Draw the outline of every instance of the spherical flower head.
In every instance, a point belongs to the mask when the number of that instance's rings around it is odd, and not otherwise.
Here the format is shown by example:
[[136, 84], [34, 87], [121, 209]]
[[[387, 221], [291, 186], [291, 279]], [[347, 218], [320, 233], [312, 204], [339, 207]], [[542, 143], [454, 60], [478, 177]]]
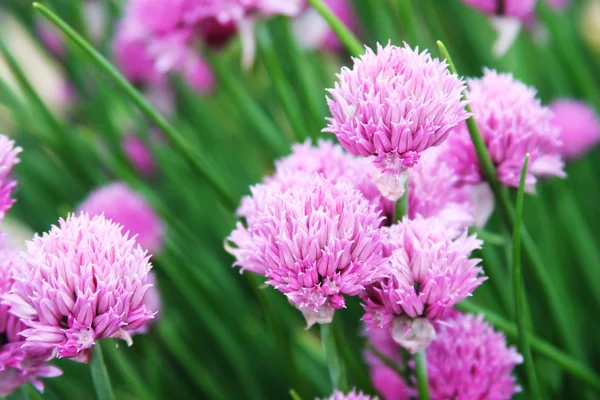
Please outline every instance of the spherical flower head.
[[446, 138], [449, 132], [468, 117], [461, 96], [464, 86], [463, 81], [448, 71], [446, 62], [431, 58], [428, 53], [403, 47], [377, 45], [377, 54], [368, 48], [363, 56], [354, 60], [354, 69], [343, 68], [333, 89], [329, 90], [328, 104], [332, 115], [325, 131], [334, 133], [344, 148], [354, 155], [373, 156], [376, 164], [384, 175], [395, 177], [417, 163], [421, 152], [432, 146], [440, 145]]
[[136, 170], [142, 174], [148, 176], [152, 176], [156, 171], [156, 166], [152, 154], [144, 142], [134, 134], [127, 134], [123, 140], [123, 150]]
[[493, 210], [494, 204], [493, 195], [485, 183], [478, 185], [467, 185], [462, 183], [460, 177], [445, 159], [444, 144], [439, 147], [429, 149], [424, 152], [418, 165], [410, 171], [408, 185], [408, 215], [411, 220], [420, 216], [426, 218], [437, 218], [443, 222], [447, 228], [459, 235], [467, 228], [473, 226], [483, 226]]
[[[38, 378], [48, 378], [58, 376], [62, 373], [58, 368], [45, 363], [53, 354], [51, 350], [39, 348], [22, 348], [24, 338], [19, 333], [27, 328], [17, 317], [9, 312], [9, 306], [0, 303], [0, 349], [0, 396], [8, 396], [26, 382], [31, 382], [38, 390], [43, 391], [43, 384]], [[0, 301], [9, 291], [13, 282], [12, 277], [14, 266], [21, 261], [18, 252], [8, 246], [4, 237], [0, 237]]]
[[520, 391], [511, 373], [516, 365], [522, 363], [523, 359], [513, 347], [507, 347], [506, 338], [502, 333], [494, 332], [493, 328], [480, 317], [454, 312], [451, 317], [438, 324], [436, 328], [438, 333], [437, 339], [430, 345], [426, 352], [427, 368], [432, 399], [443, 399], [452, 398], [458, 400], [480, 399], [485, 400], [507, 400]]
[[6, 212], [11, 208], [15, 201], [10, 197], [18, 182], [14, 181], [10, 177], [13, 167], [20, 162], [18, 155], [23, 150], [19, 147], [15, 147], [15, 142], [4, 135], [0, 135], [0, 221], [4, 219]]
[[484, 13], [494, 15], [511, 17], [519, 19], [524, 19], [534, 12], [535, 8], [536, 0], [463, 0], [464, 3]]
[[380, 193], [375, 183], [375, 179], [377, 175], [377, 168], [365, 158], [355, 157], [345, 152], [342, 147], [327, 140], [318, 140], [317, 146], [313, 146], [309, 139], [302, 144], [294, 144], [291, 154], [275, 162], [276, 171], [272, 178], [266, 178], [267, 182], [271, 180], [286, 179], [290, 172], [299, 171], [322, 174], [326, 178], [338, 182], [348, 182], [358, 189], [367, 200], [376, 206], [377, 211], [390, 218], [394, 210], [394, 203], [384, 198]]
[[335, 182], [316, 173], [294, 172], [287, 177], [251, 188], [252, 196], [245, 199], [237, 213], [246, 219], [246, 227], [240, 222], [228, 239], [227, 250], [237, 258], [234, 265], [269, 278], [268, 283], [286, 295], [292, 304], [303, 312], [309, 324], [331, 322], [334, 310], [345, 307], [344, 294], [351, 296], [358, 295], [364, 287], [378, 277], [378, 268], [383, 261], [380, 226], [381, 218], [375, 208], [351, 185], [345, 182]]
[[[531, 154], [526, 182], [530, 190], [536, 182], [539, 176], [555, 176], [564, 177], [563, 164], [560, 153], [559, 129], [552, 125], [552, 112], [537, 99], [535, 90], [516, 80], [509, 74], [502, 74], [485, 68], [483, 77], [469, 80], [467, 96], [470, 100], [475, 119], [501, 182], [509, 186], [518, 187], [522, 168], [526, 154]], [[448, 144], [449, 150], [445, 156], [464, 182], [473, 184], [483, 181], [481, 169], [465, 123], [449, 136]]]
[[142, 196], [121, 182], [115, 182], [99, 188], [91, 192], [78, 208], [79, 212], [87, 213], [91, 216], [100, 215], [120, 225], [144, 249], [153, 254], [159, 253], [163, 249], [164, 233], [164, 227], [162, 222], [155, 212]]
[[561, 149], [562, 155], [569, 160], [573, 160], [582, 156], [589, 150], [600, 142], [600, 119], [595, 111], [589, 104], [575, 100], [565, 99], [561, 99], [551, 103], [550, 108], [554, 114], [552, 124], [560, 129], [560, 139], [563, 145]]
[[361, 392], [357, 392], [355, 389], [350, 392], [346, 394], [340, 391], [335, 391], [332, 396], [321, 400], [378, 400], [378, 397], [373, 397], [366, 395]]
[[148, 274], [151, 268], [147, 254], [135, 241], [122, 232], [122, 227], [102, 216], [91, 217], [83, 213], [78, 216], [71, 215], [42, 236], [37, 236], [27, 243], [27, 251], [23, 253], [24, 262], [19, 264], [14, 270], [14, 282], [8, 295], [4, 299], [4, 304], [10, 306], [10, 312], [21, 319], [28, 328], [20, 334], [26, 338], [24, 348], [51, 349], [58, 357], [71, 358], [80, 362], [89, 362], [92, 348], [97, 340], [112, 337], [121, 338], [132, 344], [130, 332], [134, 332], [153, 318], [155, 311], [147, 309], [145, 303], [146, 292], [152, 287]]
[[134, 19], [138, 21], [143, 21], [145, 28], [154, 35], [168, 34], [178, 27], [184, 20], [185, 15], [190, 9], [194, 2], [189, 0], [171, 0], [167, 1], [161, 0], [130, 0], [127, 7], [126, 13], [126, 17]]
[[392, 329], [394, 339], [409, 350], [415, 352], [426, 346], [435, 336], [435, 332], [429, 322], [443, 316], [444, 312], [471, 294], [486, 278], [478, 276], [482, 273], [482, 268], [478, 266], [480, 260], [468, 258], [474, 250], [481, 248], [482, 242], [464, 232], [461, 236], [455, 238], [454, 233], [448, 230], [440, 220], [419, 218], [412, 220], [405, 218], [400, 223], [389, 228], [384, 244], [384, 248], [389, 257], [382, 270], [383, 278], [368, 286], [363, 295], [365, 314], [363, 318], [369, 328], [376, 327]]

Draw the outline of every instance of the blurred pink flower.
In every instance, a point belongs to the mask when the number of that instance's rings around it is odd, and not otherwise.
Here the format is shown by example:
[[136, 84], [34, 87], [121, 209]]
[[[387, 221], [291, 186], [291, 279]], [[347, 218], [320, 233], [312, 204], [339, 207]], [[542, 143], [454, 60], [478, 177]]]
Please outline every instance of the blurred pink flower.
[[[0, 396], [8, 396], [26, 382], [32, 383], [38, 390], [43, 391], [44, 385], [38, 378], [51, 378], [63, 374], [59, 369], [44, 362], [53, 357], [53, 350], [31, 347], [22, 347], [24, 339], [19, 333], [27, 328], [16, 316], [9, 313], [9, 306], [0, 303], [0, 349]], [[9, 248], [3, 235], [0, 239], [0, 299], [9, 292], [12, 282], [13, 267], [21, 261], [17, 251]]]
[[62, 58], [65, 56], [66, 50], [65, 44], [60, 30], [52, 25], [44, 19], [41, 19], [35, 22], [35, 30], [41, 42], [48, 51], [53, 55], [58, 58]]
[[[383, 400], [408, 400], [416, 397], [416, 391], [408, 386], [404, 380], [400, 377], [396, 371], [384, 365], [381, 365], [376, 367], [372, 368], [370, 375], [371, 380], [374, 387], [381, 395]], [[413, 392], [413, 395], [408, 395]]]
[[566, 99], [561, 99], [551, 103], [550, 108], [554, 114], [552, 121], [553, 125], [560, 129], [559, 137], [562, 142], [561, 153], [565, 159], [572, 160], [579, 158], [600, 142], [600, 119], [593, 107], [586, 103], [574, 100]]
[[19, 263], [14, 269], [14, 282], [10, 291], [4, 298], [4, 304], [10, 306], [10, 312], [22, 320], [27, 327], [21, 334], [27, 339], [23, 348], [46, 349], [54, 351], [58, 357], [71, 358], [80, 362], [89, 362], [95, 340], [111, 337], [118, 337], [132, 344], [130, 333], [136, 331], [154, 317], [155, 310], [148, 310], [145, 305], [145, 296], [151, 286], [148, 275], [151, 268], [147, 254], [134, 240], [124, 235], [120, 226], [100, 216], [90, 218], [86, 213], [76, 217], [71, 215], [42, 236], [35, 236], [27, 245], [23, 263]]
[[107, 219], [121, 226], [144, 250], [148, 250], [152, 254], [157, 254], [162, 250], [164, 238], [164, 225], [157, 214], [142, 196], [121, 182], [115, 182], [98, 188], [91, 192], [78, 208], [78, 212], [84, 212], [91, 216], [102, 215]]
[[461, 236], [455, 238], [455, 233], [447, 230], [442, 221], [435, 219], [418, 218], [413, 220], [405, 218], [398, 224], [391, 227], [384, 241], [384, 251], [389, 257], [381, 271], [383, 278], [369, 285], [361, 295], [364, 301], [365, 314], [363, 318], [369, 328], [383, 328], [392, 329], [394, 339], [413, 353], [424, 347], [435, 337], [435, 333], [427, 321], [442, 317], [445, 312], [457, 303], [469, 296], [487, 278], [478, 276], [482, 273], [482, 268], [477, 265], [481, 260], [468, 258], [474, 250], [481, 248], [482, 242], [464, 232]]
[[376, 206], [376, 210], [388, 218], [392, 217], [394, 210], [394, 203], [384, 198], [380, 193], [375, 183], [375, 179], [377, 175], [377, 168], [365, 158], [353, 156], [345, 152], [341, 146], [330, 141], [320, 139], [315, 148], [308, 139], [302, 144], [295, 144], [292, 148], [292, 154], [275, 162], [276, 171], [273, 177], [265, 178], [266, 182], [288, 176], [289, 171], [315, 172], [321, 174], [326, 178], [338, 182], [343, 181], [351, 184], [362, 193], [367, 200]]
[[321, 400], [378, 400], [378, 398], [369, 396], [355, 390], [350, 391], [347, 395], [340, 391], [335, 391], [332, 396]]
[[372, 156], [383, 175], [378, 185], [383, 195], [394, 201], [402, 195], [404, 185], [400, 175], [408, 168], [417, 164], [421, 152], [444, 141], [449, 132], [468, 117], [464, 109], [465, 103], [460, 99], [464, 85], [462, 80], [448, 71], [446, 63], [433, 58], [425, 52], [421, 53], [408, 47], [382, 46], [378, 45], [376, 53], [367, 48], [365, 55], [355, 59], [353, 69], [343, 68], [333, 89], [329, 89], [328, 105], [332, 114], [328, 126], [324, 131], [334, 133], [344, 148], [354, 155]]
[[[536, 91], [513, 78], [511, 74], [501, 74], [485, 68], [483, 77], [469, 80], [467, 94], [476, 120], [501, 182], [509, 186], [518, 187], [521, 172], [526, 153], [531, 155], [526, 182], [530, 191], [539, 176], [565, 176], [560, 150], [559, 130], [552, 125], [552, 113], [547, 107], [543, 107], [536, 97]], [[465, 183], [475, 184], [483, 181], [482, 173], [466, 124], [462, 124], [449, 137], [445, 158]]]
[[247, 226], [240, 223], [227, 239], [226, 249], [237, 259], [234, 265], [269, 278], [268, 283], [286, 295], [291, 303], [304, 313], [308, 324], [332, 322], [334, 310], [345, 307], [344, 295], [355, 296], [377, 277], [379, 266], [383, 263], [380, 227], [381, 218], [375, 208], [351, 185], [345, 182], [335, 182], [316, 173], [289, 172], [288, 177], [251, 187], [252, 196], [244, 199], [237, 214], [245, 218]]
[[17, 184], [15, 180], [11, 179], [12, 168], [21, 161], [18, 156], [22, 149], [19, 147], [15, 147], [15, 142], [4, 135], [0, 135], [0, 221], [4, 219], [6, 212], [11, 208], [15, 201], [15, 200], [11, 198], [12, 193]]
[[134, 134], [127, 134], [123, 140], [123, 149], [131, 162], [138, 172], [147, 176], [152, 176], [156, 171], [156, 166], [151, 153], [144, 142]]
[[502, 16], [513, 17], [518, 19], [522, 19], [526, 17], [535, 10], [535, 6], [536, 0], [463, 0], [464, 3], [487, 14]]

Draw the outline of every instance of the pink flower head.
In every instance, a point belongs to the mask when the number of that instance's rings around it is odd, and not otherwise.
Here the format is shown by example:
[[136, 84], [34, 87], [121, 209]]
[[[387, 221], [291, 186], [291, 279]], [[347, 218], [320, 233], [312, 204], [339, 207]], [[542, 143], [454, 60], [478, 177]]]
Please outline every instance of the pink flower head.
[[[542, 106], [536, 95], [536, 91], [513, 78], [511, 74], [500, 74], [493, 70], [485, 69], [483, 78], [469, 79], [468, 97], [478, 126], [496, 169], [500, 181], [509, 186], [518, 187], [521, 172], [526, 153], [531, 155], [526, 183], [531, 188], [540, 176], [555, 176], [564, 177], [563, 164], [560, 153], [559, 129], [552, 125], [552, 112], [547, 108]], [[449, 138], [446, 156], [448, 161], [466, 183], [475, 184], [484, 180], [466, 124], [462, 124]]]
[[55, 27], [45, 20], [40, 20], [35, 22], [35, 29], [41, 41], [44, 46], [50, 53], [56, 57], [61, 58], [65, 57], [66, 50], [66, 46], [60, 31]]
[[353, 390], [347, 394], [339, 391], [335, 391], [332, 396], [321, 400], [378, 400], [378, 398], [369, 396], [355, 390]]
[[304, 0], [201, 0], [197, 0], [197, 4], [194, 10], [191, 14], [198, 20], [206, 18], [215, 18], [219, 23], [224, 24], [234, 21], [237, 22], [252, 14], [258, 14], [262, 16], [284, 15], [293, 16], [299, 14]]
[[151, 153], [144, 142], [134, 134], [127, 134], [123, 140], [123, 149], [132, 164], [138, 172], [147, 176], [153, 176], [156, 170], [156, 166]]
[[[0, 353], [0, 396], [8, 396], [23, 384], [30, 381], [38, 390], [43, 391], [43, 384], [38, 378], [49, 378], [58, 376], [62, 373], [58, 368], [44, 363], [54, 355], [51, 350], [36, 348], [22, 347], [24, 338], [19, 333], [27, 327], [16, 316], [9, 313], [9, 306], [0, 304]], [[0, 246], [0, 299], [9, 292], [12, 282], [13, 269], [20, 259], [17, 251], [8, 247], [4, 237], [2, 236]]]
[[401, 223], [390, 228], [383, 247], [390, 257], [380, 273], [385, 277], [368, 286], [363, 295], [365, 314], [363, 318], [369, 328], [377, 327], [393, 329], [394, 339], [413, 352], [427, 345], [436, 335], [428, 321], [443, 316], [445, 311], [471, 294], [486, 278], [479, 276], [483, 269], [477, 265], [480, 260], [468, 258], [474, 250], [481, 248], [482, 242], [465, 232], [456, 239], [454, 232], [448, 231], [441, 220], [419, 218], [412, 220], [404, 218]]
[[[163, 78], [155, 65], [155, 61], [149, 53], [145, 39], [136, 26], [129, 26], [133, 23], [128, 20], [123, 20], [118, 25], [113, 46], [113, 51], [116, 63], [119, 68], [125, 76], [134, 83], [141, 84], [151, 83], [156, 84], [160, 83]], [[134, 20], [133, 25], [138, 25]]]
[[123, 183], [115, 182], [99, 188], [90, 193], [83, 203], [78, 207], [78, 211], [86, 213], [92, 216], [103, 214], [105, 218], [111, 220], [124, 228], [141, 247], [153, 254], [159, 253], [163, 248], [164, 230], [162, 222], [155, 212], [148, 204], [143, 197]]
[[[478, 399], [485, 400], [507, 400], [520, 390], [511, 372], [516, 365], [522, 362], [522, 358], [513, 347], [507, 347], [505, 336], [494, 331], [491, 326], [479, 317], [452, 311], [443, 320], [439, 320], [436, 324], [437, 337], [426, 350], [428, 381], [432, 400], [443, 400], [447, 399], [464, 400]], [[380, 364], [372, 365], [371, 376], [375, 387], [385, 400], [403, 400], [413, 396], [415, 391], [393, 370]], [[413, 376], [411, 379], [413, 386], [417, 379]], [[410, 368], [415, 368], [412, 362]]]
[[[328, 104], [333, 117], [329, 119], [329, 126], [324, 130], [335, 134], [344, 148], [354, 155], [374, 156], [376, 164], [385, 176], [395, 177], [417, 163], [421, 152], [444, 141], [449, 132], [469, 116], [464, 110], [465, 104], [460, 98], [465, 85], [462, 80], [449, 72], [445, 61], [433, 60], [428, 53], [403, 47], [377, 45], [377, 54], [367, 47], [366, 54], [354, 60], [354, 69], [343, 68], [334, 89], [329, 90]], [[391, 194], [389, 198], [394, 199], [400, 196]]]
[[193, 53], [189, 53], [186, 60], [183, 65], [182, 72], [184, 79], [193, 90], [198, 93], [209, 93], [214, 89], [215, 83], [215, 78], [212, 70], [210, 66], [206, 61], [206, 60]]
[[127, 6], [126, 13], [136, 20], [144, 22], [144, 27], [152, 33], [158, 35], [170, 33], [179, 27], [184, 22], [184, 18], [187, 12], [189, 12], [191, 5], [196, 1], [190, 0], [171, 0], [167, 1], [161, 0], [130, 0]]
[[234, 265], [269, 278], [268, 283], [286, 295], [292, 304], [304, 313], [309, 326], [316, 322], [321, 323], [331, 322], [334, 310], [346, 307], [343, 294], [355, 296], [377, 277], [379, 267], [383, 261], [380, 226], [381, 218], [375, 208], [351, 185], [345, 182], [335, 182], [316, 173], [290, 172], [286, 179], [282, 178], [251, 188], [252, 196], [244, 199], [237, 213], [246, 219], [247, 227], [240, 222], [227, 240], [236, 247], [226, 246], [228, 251], [237, 258]]
[[6, 212], [11, 208], [15, 201], [10, 197], [17, 184], [17, 181], [11, 179], [10, 175], [13, 167], [20, 162], [18, 155], [23, 150], [19, 147], [15, 147], [15, 142], [4, 135], [0, 135], [0, 221], [4, 219]]
[[553, 9], [557, 11], [561, 11], [565, 9], [570, 2], [570, 0], [545, 0]]
[[562, 99], [554, 102], [549, 106], [554, 114], [552, 124], [560, 129], [560, 139], [563, 144], [561, 151], [563, 156], [567, 159], [573, 160], [583, 156], [590, 149], [600, 142], [600, 119], [593, 108], [586, 103], [574, 100]]
[[71, 215], [42, 236], [35, 236], [27, 245], [23, 263], [14, 269], [14, 282], [8, 295], [4, 297], [4, 304], [10, 306], [10, 312], [21, 319], [28, 328], [20, 334], [26, 338], [24, 348], [52, 349], [58, 357], [71, 358], [80, 362], [88, 362], [96, 340], [111, 337], [119, 337], [132, 344], [130, 333], [135, 331], [152, 319], [155, 311], [147, 309], [145, 305], [146, 292], [152, 287], [148, 274], [151, 268], [147, 254], [134, 240], [123, 234], [120, 226], [101, 216], [90, 217], [83, 213], [79, 216]]
[[295, 144], [292, 148], [292, 154], [275, 162], [276, 170], [275, 175], [265, 180], [276, 180], [280, 177], [286, 178], [290, 171], [301, 171], [321, 174], [326, 178], [336, 182], [341, 181], [349, 183], [359, 190], [368, 201], [375, 205], [377, 210], [383, 215], [391, 217], [394, 209], [394, 203], [384, 198], [380, 193], [375, 183], [377, 172], [376, 167], [366, 159], [352, 156], [345, 152], [342, 147], [327, 140], [319, 140], [315, 148], [308, 139], [302, 144]]
[[445, 158], [443, 149], [445, 145], [436, 148], [432, 148], [424, 152], [418, 165], [414, 167], [409, 175], [408, 192], [408, 217], [414, 220], [418, 216], [429, 218], [435, 217], [442, 221], [447, 228], [453, 230], [459, 235], [467, 228], [473, 226], [483, 226], [493, 210], [494, 202], [493, 195], [485, 183], [483, 187], [463, 184], [457, 174], [449, 165]]
[[523, 19], [529, 16], [535, 9], [536, 0], [463, 0], [464, 3], [479, 10], [484, 13], [494, 15], [512, 17], [519, 19]]

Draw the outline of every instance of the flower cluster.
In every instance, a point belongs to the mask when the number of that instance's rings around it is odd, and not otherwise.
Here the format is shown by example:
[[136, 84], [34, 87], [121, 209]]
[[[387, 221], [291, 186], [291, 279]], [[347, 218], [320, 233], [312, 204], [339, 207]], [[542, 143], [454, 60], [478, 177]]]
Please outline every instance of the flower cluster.
[[115, 182], [96, 189], [78, 206], [78, 211], [86, 213], [91, 216], [100, 215], [118, 224], [140, 244], [142, 248], [153, 254], [159, 253], [162, 249], [163, 245], [164, 228], [162, 222], [155, 212], [147, 203], [143, 197], [121, 182]]
[[4, 304], [10, 306], [10, 311], [28, 327], [19, 334], [27, 339], [23, 347], [52, 351], [59, 357], [69, 358], [88, 363], [95, 340], [111, 337], [121, 338], [131, 344], [130, 333], [136, 331], [153, 317], [155, 310], [148, 310], [145, 305], [145, 295], [151, 287], [149, 275], [150, 268], [149, 257], [136, 242], [122, 233], [120, 226], [100, 216], [91, 218], [84, 214], [76, 217], [71, 215], [42, 236], [36, 236], [28, 244], [22, 262], [15, 266], [13, 274], [14, 281], [8, 295], [4, 296]]
[[4, 135], [0, 135], [0, 221], [3, 220], [6, 213], [12, 206], [15, 201], [11, 198], [12, 192], [17, 185], [16, 181], [11, 179], [10, 175], [13, 167], [20, 161], [18, 156], [21, 151], [21, 147], [16, 147], [14, 142]]
[[337, 182], [315, 173], [290, 172], [278, 179], [252, 187], [252, 196], [244, 200], [238, 214], [246, 219], [246, 227], [240, 222], [227, 240], [236, 247], [227, 249], [236, 257], [235, 265], [268, 278], [268, 283], [286, 295], [290, 302], [303, 312], [309, 324], [331, 322], [335, 309], [346, 307], [343, 294], [355, 296], [377, 277], [379, 266], [383, 263], [380, 225], [381, 218], [375, 208], [351, 185], [343, 181]]
[[535, 9], [536, 0], [463, 0], [464, 3], [481, 11], [487, 14], [511, 17], [521, 19], [528, 17]]
[[[559, 129], [552, 124], [552, 112], [537, 99], [535, 90], [517, 81], [509, 74], [502, 74], [486, 68], [483, 77], [469, 80], [467, 94], [477, 123], [501, 182], [509, 186], [518, 187], [520, 175], [526, 154], [531, 154], [526, 184], [531, 188], [540, 176], [565, 176], [560, 151]], [[445, 157], [464, 183], [474, 184], [483, 181], [483, 175], [466, 124], [462, 124], [449, 138]]]
[[463, 81], [448, 71], [446, 63], [432, 58], [428, 53], [404, 47], [378, 45], [376, 53], [367, 48], [365, 55], [354, 60], [354, 69], [343, 68], [333, 89], [329, 90], [328, 104], [332, 115], [325, 131], [334, 133], [344, 148], [354, 155], [372, 156], [382, 175], [378, 184], [384, 196], [396, 201], [404, 192], [404, 179], [400, 176], [406, 169], [417, 164], [421, 152], [444, 141], [450, 132], [468, 117], [461, 96], [464, 86]]
[[560, 130], [559, 137], [562, 143], [561, 153], [566, 160], [573, 160], [579, 158], [589, 150], [600, 142], [600, 119], [594, 109], [589, 105], [580, 101], [565, 99], [561, 99], [553, 102], [549, 107], [554, 114], [552, 124]]
[[326, 399], [321, 399], [324, 400], [378, 400], [378, 398], [369, 396], [355, 390], [354, 390], [345, 395], [343, 392], [337, 391], [333, 393], [333, 395]]
[[[472, 399], [495, 400], [507, 400], [520, 391], [511, 373], [515, 366], [524, 361], [513, 347], [508, 347], [504, 335], [495, 331], [482, 318], [454, 311], [443, 320], [436, 323], [437, 337], [425, 351], [430, 392], [432, 400], [441, 400], [449, 398], [464, 400]], [[375, 387], [385, 400], [403, 400], [413, 397], [415, 391], [394, 371], [371, 356], [366, 359], [371, 366], [371, 376]], [[400, 346], [395, 347], [381, 353], [387, 356], [393, 356], [400, 353]], [[379, 343], [382, 339], [370, 337], [372, 342], [376, 348], [380, 349]], [[411, 376], [413, 384], [416, 377]]]

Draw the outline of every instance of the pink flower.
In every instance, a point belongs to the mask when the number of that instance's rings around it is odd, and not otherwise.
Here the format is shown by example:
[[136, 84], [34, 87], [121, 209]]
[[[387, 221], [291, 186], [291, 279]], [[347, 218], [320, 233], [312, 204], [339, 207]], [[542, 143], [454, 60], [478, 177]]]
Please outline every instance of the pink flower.
[[162, 250], [164, 237], [164, 228], [161, 220], [143, 197], [121, 182], [115, 182], [99, 188], [90, 193], [78, 208], [78, 212], [84, 212], [91, 216], [102, 215], [107, 219], [123, 227], [136, 242], [140, 244], [143, 249], [147, 250], [152, 254], [158, 253]]
[[215, 83], [215, 78], [211, 67], [204, 59], [192, 53], [190, 53], [182, 68], [183, 77], [190, 87], [197, 93], [209, 93], [214, 89]]
[[13, 167], [20, 162], [18, 155], [23, 150], [19, 147], [15, 147], [15, 142], [4, 135], [0, 135], [0, 221], [4, 219], [6, 212], [11, 208], [15, 201], [10, 197], [17, 184], [17, 181], [11, 179], [10, 175]]
[[380, 186], [386, 197], [395, 200], [402, 194], [392, 188], [395, 179], [400, 187], [400, 174], [417, 163], [421, 152], [444, 141], [449, 132], [468, 117], [461, 96], [464, 86], [462, 80], [448, 71], [446, 63], [433, 58], [425, 52], [421, 53], [406, 46], [401, 48], [389, 45], [385, 47], [378, 45], [377, 54], [367, 48], [366, 54], [354, 60], [354, 69], [343, 68], [334, 89], [329, 90], [328, 104], [333, 117], [329, 119], [329, 126], [324, 130], [335, 134], [344, 148], [354, 155], [373, 156], [376, 164], [389, 180], [382, 180]]
[[460, 178], [445, 159], [444, 151], [445, 145], [436, 148], [432, 148], [424, 152], [418, 165], [414, 167], [409, 175], [408, 192], [408, 217], [414, 219], [420, 216], [426, 218], [435, 217], [443, 221], [445, 226], [460, 235], [467, 228], [473, 226], [483, 226], [493, 211], [494, 205], [493, 193], [485, 183], [475, 186], [461, 183]]
[[[27, 327], [16, 316], [9, 313], [9, 306], [0, 303], [0, 335], [3, 339], [0, 343], [0, 396], [8, 396], [26, 382], [31, 382], [38, 390], [43, 391], [43, 384], [38, 378], [49, 378], [61, 375], [61, 370], [44, 362], [53, 357], [53, 353], [51, 350], [33, 347], [22, 347], [24, 338], [19, 333]], [[9, 292], [12, 282], [13, 269], [17, 263], [21, 262], [17, 251], [9, 248], [3, 236], [0, 245], [0, 299]]]
[[464, 3], [487, 14], [512, 17], [520, 19], [523, 19], [531, 14], [535, 9], [536, 0], [463, 0]]
[[285, 178], [289, 175], [289, 171], [302, 171], [311, 173], [315, 172], [321, 174], [326, 178], [336, 182], [343, 181], [351, 184], [362, 193], [364, 197], [372, 203], [381, 214], [390, 218], [394, 211], [394, 203], [382, 197], [375, 183], [377, 168], [365, 158], [355, 157], [345, 152], [342, 147], [327, 140], [319, 140], [315, 148], [308, 139], [302, 144], [295, 144], [292, 148], [292, 154], [275, 162], [276, 172], [272, 178], [267, 178], [265, 181], [276, 180], [281, 177]]
[[392, 329], [394, 339], [413, 353], [426, 346], [436, 335], [428, 321], [443, 316], [444, 312], [471, 294], [486, 278], [479, 276], [483, 269], [478, 266], [480, 259], [470, 259], [471, 252], [482, 247], [482, 242], [464, 232], [458, 239], [439, 220], [418, 218], [414, 220], [404, 218], [401, 223], [390, 228], [384, 243], [384, 250], [389, 257], [381, 272], [384, 277], [370, 285], [362, 295], [364, 302], [365, 315], [363, 319], [369, 328], [375, 327]]
[[254, 14], [258, 14], [263, 16], [284, 15], [292, 16], [299, 13], [303, 4], [303, 0], [287, 0], [283, 1], [279, 0], [196, 0], [197, 5], [192, 13], [196, 20], [207, 18], [214, 18], [223, 25], [229, 22], [238, 22], [248, 16]]
[[119, 337], [132, 344], [130, 332], [134, 332], [153, 318], [155, 310], [148, 310], [145, 305], [145, 295], [151, 287], [148, 274], [152, 266], [145, 251], [133, 240], [124, 235], [120, 226], [100, 216], [90, 218], [86, 213], [76, 217], [71, 215], [42, 236], [37, 236], [27, 243], [27, 250], [24, 254], [24, 262], [14, 268], [14, 282], [10, 291], [4, 298], [4, 304], [10, 306], [10, 312], [22, 320], [27, 327], [21, 334], [27, 339], [23, 347], [53, 350], [58, 357], [71, 358], [80, 362], [88, 362], [96, 340], [111, 337]]
[[130, 161], [137, 171], [144, 175], [151, 176], [156, 172], [156, 167], [151, 153], [144, 142], [134, 134], [127, 134], [123, 140], [123, 148]]
[[554, 114], [552, 124], [560, 129], [560, 133], [559, 137], [563, 144], [561, 152], [565, 159], [573, 160], [582, 156], [589, 150], [600, 142], [600, 119], [594, 109], [586, 103], [574, 100], [566, 99], [562, 99], [554, 102], [549, 106]]
[[335, 182], [315, 173], [290, 172], [287, 177], [251, 187], [252, 196], [244, 199], [237, 214], [246, 219], [247, 227], [240, 222], [228, 238], [227, 250], [237, 258], [234, 265], [267, 277], [268, 283], [286, 295], [291, 303], [303, 312], [309, 324], [331, 322], [334, 310], [345, 307], [344, 295], [355, 296], [377, 277], [379, 265], [383, 262], [380, 227], [381, 218], [375, 208], [351, 185], [345, 182]]
[[40, 20], [35, 22], [35, 29], [42, 43], [49, 52], [53, 55], [58, 58], [62, 58], [65, 56], [66, 50], [65, 44], [62, 36], [59, 30], [45, 20]]
[[158, 84], [163, 78], [157, 69], [154, 60], [149, 53], [143, 35], [137, 32], [135, 27], [127, 26], [131, 24], [128, 20], [123, 20], [118, 26], [113, 45], [113, 51], [116, 63], [119, 68], [125, 76], [127, 78], [134, 83], [141, 84]]
[[331, 396], [326, 399], [321, 399], [324, 400], [378, 400], [378, 398], [377, 397], [373, 397], [366, 395], [361, 392], [357, 392], [356, 390], [353, 390], [347, 394], [343, 394], [345, 393], [339, 391], [335, 391], [332, 396]]
[[[501, 182], [517, 188], [525, 156], [529, 153], [531, 155], [526, 183], [531, 188], [536, 182], [538, 177], [555, 175], [564, 178], [563, 163], [560, 153], [559, 129], [552, 125], [552, 112], [547, 108], [542, 106], [536, 95], [536, 91], [513, 78], [511, 74], [500, 74], [493, 70], [485, 69], [483, 78], [469, 79], [468, 97], [476, 120]], [[465, 183], [475, 184], [484, 180], [473, 145], [468, 132], [466, 124], [462, 124], [448, 139], [448, 150], [445, 156], [448, 162], [457, 172]]]
[[[504, 335], [496, 332], [482, 318], [453, 311], [447, 317], [436, 323], [437, 337], [426, 350], [428, 380], [432, 400], [443, 400], [447, 399], [464, 400], [478, 399], [485, 400], [507, 400], [520, 391], [511, 373], [515, 366], [522, 362], [522, 358], [513, 347], [508, 347]], [[372, 364], [371, 376], [375, 387], [382, 395], [384, 400], [405, 400], [416, 393], [395, 371], [380, 364]], [[410, 384], [414, 387], [417, 379], [412, 375]], [[414, 364], [410, 362], [410, 368], [414, 368]], [[396, 351], [401, 351], [398, 345]]]

